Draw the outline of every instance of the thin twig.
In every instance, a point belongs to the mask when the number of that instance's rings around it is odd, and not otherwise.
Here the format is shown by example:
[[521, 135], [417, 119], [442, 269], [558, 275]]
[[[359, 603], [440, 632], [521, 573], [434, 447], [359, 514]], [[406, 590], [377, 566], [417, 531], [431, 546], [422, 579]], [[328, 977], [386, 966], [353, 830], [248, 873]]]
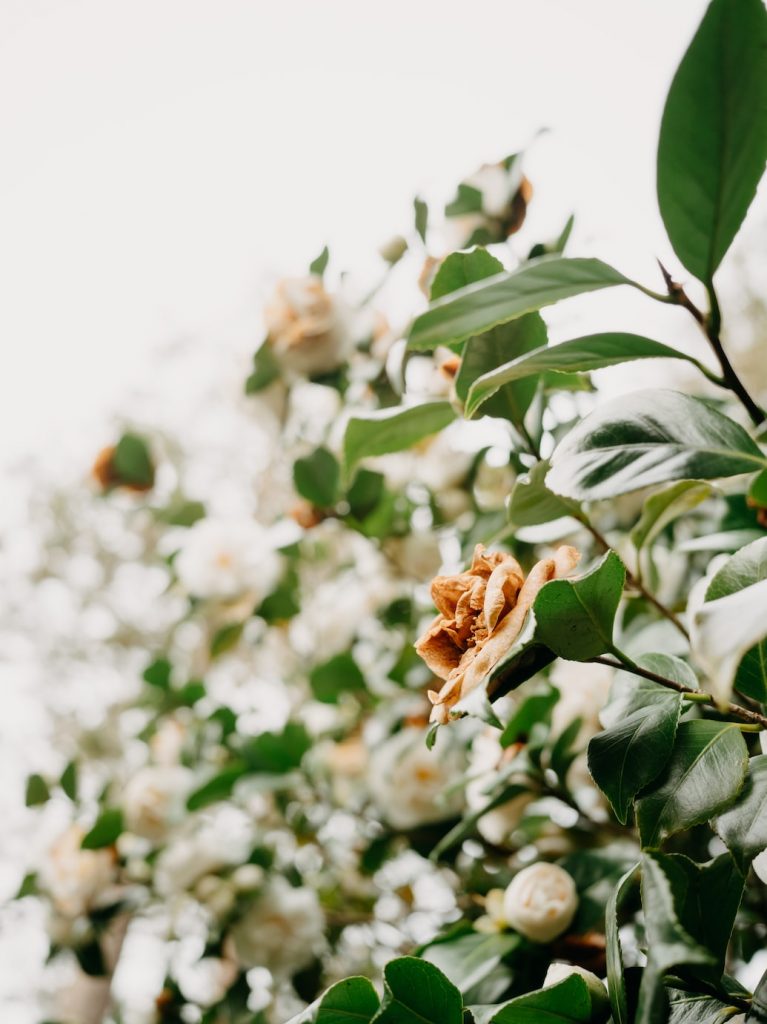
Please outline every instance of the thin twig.
[[[596, 657], [591, 661], [617, 669], [626, 671], [659, 684], [683, 694], [692, 694], [702, 703], [718, 706], [713, 696], [703, 693], [638, 665], [627, 658], [624, 662], [623, 655], [620, 660], [615, 660], [605, 657]], [[733, 703], [729, 702], [723, 708], [729, 715], [737, 717], [750, 724], [758, 725], [761, 730], [767, 729], [767, 717]]]

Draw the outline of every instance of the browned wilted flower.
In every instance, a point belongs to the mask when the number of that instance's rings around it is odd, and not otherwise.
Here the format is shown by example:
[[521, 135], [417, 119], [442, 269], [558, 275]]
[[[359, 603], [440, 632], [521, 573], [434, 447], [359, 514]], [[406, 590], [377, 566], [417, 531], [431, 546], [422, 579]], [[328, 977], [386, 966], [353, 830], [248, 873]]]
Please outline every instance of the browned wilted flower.
[[446, 681], [439, 692], [428, 691], [432, 706], [431, 721], [443, 724], [448, 722], [451, 708], [480, 684], [487, 674], [510, 648], [520, 633], [527, 613], [543, 585], [551, 580], [569, 575], [580, 558], [579, 552], [571, 546], [560, 546], [552, 557], [538, 561], [526, 578], [517, 560], [508, 553], [498, 552], [487, 553], [481, 544], [476, 546], [470, 569], [457, 575], [436, 577], [432, 582], [431, 594], [439, 614], [416, 644], [416, 650], [436, 676]]

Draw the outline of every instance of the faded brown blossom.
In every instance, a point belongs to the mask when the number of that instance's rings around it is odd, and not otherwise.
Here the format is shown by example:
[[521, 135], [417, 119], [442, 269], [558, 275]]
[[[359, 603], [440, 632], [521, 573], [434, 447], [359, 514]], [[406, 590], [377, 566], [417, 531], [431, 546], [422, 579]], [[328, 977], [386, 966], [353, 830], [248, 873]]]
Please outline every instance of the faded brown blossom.
[[502, 552], [486, 552], [482, 544], [476, 546], [470, 569], [457, 575], [436, 577], [432, 582], [431, 594], [439, 614], [416, 644], [416, 650], [432, 671], [445, 682], [439, 692], [429, 691], [428, 696], [432, 704], [431, 721], [442, 724], [449, 720], [451, 708], [475, 689], [516, 640], [531, 606], [543, 585], [553, 579], [567, 577], [575, 567], [581, 555], [574, 547], [560, 546], [552, 557], [538, 561], [526, 578], [518, 562], [512, 555]]

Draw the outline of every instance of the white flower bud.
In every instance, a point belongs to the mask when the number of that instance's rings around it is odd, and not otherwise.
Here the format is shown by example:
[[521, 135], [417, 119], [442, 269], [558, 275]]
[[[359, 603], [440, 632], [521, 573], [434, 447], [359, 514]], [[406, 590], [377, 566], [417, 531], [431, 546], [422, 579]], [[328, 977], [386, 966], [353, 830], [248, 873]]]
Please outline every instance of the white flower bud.
[[262, 867], [256, 864], [246, 864], [239, 867], [232, 873], [231, 881], [237, 891], [244, 892], [252, 891], [260, 887], [264, 879], [264, 871]]
[[578, 906], [578, 897], [572, 877], [560, 867], [543, 861], [522, 869], [507, 887], [504, 898], [504, 916], [509, 925], [521, 934], [535, 942], [548, 943], [567, 930], [574, 917]]

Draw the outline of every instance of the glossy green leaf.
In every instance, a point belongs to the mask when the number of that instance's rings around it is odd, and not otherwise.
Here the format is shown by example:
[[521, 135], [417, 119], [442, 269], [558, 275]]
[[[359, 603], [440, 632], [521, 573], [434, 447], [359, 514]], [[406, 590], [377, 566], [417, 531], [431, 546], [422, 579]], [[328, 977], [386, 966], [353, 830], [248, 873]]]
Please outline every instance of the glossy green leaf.
[[712, 493], [712, 486], [706, 482], [691, 480], [681, 480], [648, 497], [644, 504], [641, 517], [631, 532], [631, 540], [637, 550], [649, 544], [675, 519], [696, 507]]
[[594, 500], [612, 497], [648, 486], [680, 479], [714, 479], [746, 473], [765, 465], [765, 456], [741, 426], [700, 400], [677, 392], [664, 390], [645, 390], [619, 397], [597, 409], [572, 430], [557, 447], [551, 459], [552, 468], [546, 478], [546, 485], [556, 493], [580, 500]]
[[118, 809], [107, 809], [101, 813], [91, 830], [84, 837], [80, 846], [84, 849], [97, 849], [113, 845], [123, 832], [123, 819], [122, 812]]
[[591, 738], [588, 749], [588, 767], [593, 778], [608, 799], [619, 821], [625, 825], [634, 796], [657, 777], [665, 766], [672, 749], [682, 706], [682, 695], [672, 690], [647, 691], [646, 703], [615, 725]]
[[295, 461], [293, 468], [294, 485], [298, 494], [314, 505], [323, 508], [333, 506], [339, 497], [340, 475], [340, 467], [334, 455], [325, 447], [319, 447], [310, 454]]
[[537, 525], [555, 520], [565, 516], [576, 515], [581, 511], [578, 503], [554, 494], [544, 483], [550, 467], [548, 460], [543, 460], [534, 465], [528, 473], [518, 476], [511, 491], [508, 504], [508, 516], [511, 523], [518, 527]]
[[434, 301], [450, 293], [495, 275], [504, 271], [503, 264], [484, 248], [479, 246], [467, 251], [461, 251], [450, 254], [441, 264], [431, 284], [430, 299]]
[[746, 871], [752, 860], [767, 848], [767, 755], [758, 755], [750, 759], [745, 783], [734, 804], [725, 810], [716, 820], [716, 831], [730, 850], [742, 870]]
[[373, 1019], [376, 1024], [462, 1024], [463, 1015], [461, 994], [437, 967], [426, 961], [410, 957], [403, 957], [389, 962], [384, 969], [384, 994], [380, 1009]]
[[457, 344], [472, 336], [572, 296], [617, 285], [633, 283], [613, 268], [596, 259], [573, 259], [557, 255], [526, 263], [513, 272], [499, 274], [439, 299], [414, 321], [409, 334], [409, 348], [419, 350], [429, 350], [441, 345]]
[[599, 1014], [600, 1007], [596, 1006], [589, 987], [583, 977], [575, 974], [556, 984], [517, 997], [499, 1007], [470, 1007], [476, 1024], [585, 1024], [605, 1019], [605, 1013]]
[[445, 401], [437, 401], [403, 408], [388, 409], [363, 416], [352, 417], [347, 424], [343, 445], [345, 468], [348, 477], [362, 458], [382, 455], [406, 449], [421, 440], [440, 431], [455, 419], [456, 413], [450, 403]]
[[615, 552], [609, 550], [594, 568], [584, 575], [574, 579], [553, 580], [544, 586], [533, 604], [537, 624], [536, 638], [558, 656], [572, 661], [586, 661], [603, 654], [611, 647], [614, 620], [625, 582], [625, 567]]
[[466, 404], [466, 416], [471, 417], [504, 385], [546, 372], [582, 373], [635, 360], [653, 358], [669, 358], [682, 359], [692, 363], [700, 368], [701, 364], [696, 360], [664, 344], [639, 335], [628, 333], [601, 333], [577, 338], [549, 347], [541, 347], [515, 357], [475, 380], [469, 392]]
[[302, 1012], [290, 1020], [287, 1024], [370, 1024], [380, 1005], [378, 997], [371, 982], [366, 977], [351, 977], [333, 985], [318, 999]]
[[663, 836], [673, 834], [714, 817], [733, 801], [742, 787], [748, 763], [748, 754], [742, 735], [736, 724], [704, 720], [695, 720], [680, 723], [671, 757], [655, 786], [636, 802], [636, 815], [643, 847], [657, 846]]
[[666, 102], [661, 125], [658, 154], [658, 196], [661, 213], [676, 254], [687, 269], [702, 281], [710, 281], [743, 221], [765, 167], [767, 156], [767, 16], [762, 0], [713, 0], [675, 75]]
[[[545, 343], [547, 336], [545, 324], [539, 313], [530, 313], [518, 319], [471, 338], [466, 343], [455, 383], [456, 394], [461, 401], [465, 400], [475, 380], [504, 361], [513, 353], [522, 353], [536, 348]], [[516, 426], [522, 425], [526, 414], [535, 396], [537, 383], [533, 376], [526, 379], [511, 382], [495, 390], [482, 407], [480, 414], [506, 419]]]
[[619, 926], [619, 912], [635, 884], [638, 865], [633, 865], [619, 880], [607, 904], [605, 918], [606, 962], [608, 991], [614, 1024], [630, 1024], [624, 972], [623, 956], [620, 939]]
[[[612, 729], [624, 720], [663, 694], [667, 694], [669, 690], [660, 684], [624, 671], [617, 671], [611, 689], [609, 702], [601, 712], [600, 719], [605, 728]], [[696, 676], [687, 663], [672, 655], [652, 653], [637, 656], [635, 660], [639, 666], [694, 690], [699, 688]]]

